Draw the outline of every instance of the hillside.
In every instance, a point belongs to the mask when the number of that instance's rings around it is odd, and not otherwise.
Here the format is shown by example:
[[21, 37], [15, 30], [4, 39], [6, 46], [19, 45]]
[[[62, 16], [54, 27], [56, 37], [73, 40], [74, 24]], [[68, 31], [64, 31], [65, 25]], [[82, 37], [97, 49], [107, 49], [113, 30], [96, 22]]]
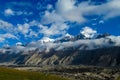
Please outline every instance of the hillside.
[[37, 52], [39, 53], [35, 52], [31, 55], [32, 56], [26, 55], [27, 56], [23, 58], [22, 59], [23, 55], [18, 58], [15, 63], [19, 64], [34, 65], [81, 65], [79, 64], [88, 65], [103, 66], [120, 66], [120, 61], [119, 59], [120, 55], [119, 51], [120, 53], [120, 47], [112, 47], [108, 48], [104, 48], [92, 50], [74, 50], [56, 51], [52, 50], [48, 53], [42, 52], [44, 53]]

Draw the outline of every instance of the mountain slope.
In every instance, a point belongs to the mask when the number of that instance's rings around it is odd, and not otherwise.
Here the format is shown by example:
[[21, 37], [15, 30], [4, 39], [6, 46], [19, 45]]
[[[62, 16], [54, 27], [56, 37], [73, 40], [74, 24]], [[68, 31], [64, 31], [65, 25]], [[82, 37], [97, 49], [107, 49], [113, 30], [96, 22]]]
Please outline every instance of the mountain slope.
[[119, 60], [120, 54], [120, 47], [111, 47], [109, 48], [104, 48], [92, 50], [73, 50], [57, 51], [52, 51], [52, 50], [48, 53], [34, 53], [31, 57], [26, 60], [25, 64], [28, 65], [81, 65], [79, 64], [87, 65], [91, 65], [106, 66], [120, 66], [120, 58]]
[[[98, 35], [99, 37], [94, 38], [96, 39], [88, 39], [80, 38], [79, 35], [75, 37], [71, 37], [70, 35], [68, 36], [63, 38], [62, 41], [57, 42], [53, 41], [52, 42], [50, 41], [42, 43], [40, 42], [42, 41], [32, 42], [26, 45], [18, 45], [10, 47], [5, 47], [0, 49], [0, 63], [10, 63], [18, 65], [78, 65], [82, 64], [87, 65], [91, 65], [108, 66], [120, 66], [120, 58], [119, 60], [120, 54], [120, 43], [119, 41], [120, 37], [118, 36], [103, 35]], [[63, 41], [66, 40], [68, 41]]]

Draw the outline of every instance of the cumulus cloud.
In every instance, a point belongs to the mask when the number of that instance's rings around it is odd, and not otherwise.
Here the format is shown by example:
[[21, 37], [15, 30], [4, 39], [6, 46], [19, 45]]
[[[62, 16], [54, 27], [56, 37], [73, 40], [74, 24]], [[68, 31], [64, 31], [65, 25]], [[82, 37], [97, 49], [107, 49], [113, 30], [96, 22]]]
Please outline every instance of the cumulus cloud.
[[58, 2], [56, 4], [56, 12], [63, 17], [66, 21], [77, 22], [81, 23], [82, 22], [86, 21], [87, 20], [83, 17], [82, 10], [78, 9], [77, 6], [75, 6], [76, 1], [74, 0], [58, 0]]
[[9, 38], [14, 39], [18, 39], [16, 36], [9, 33], [5, 33], [7, 34], [0, 35], [4, 38]]
[[[89, 2], [83, 2], [81, 3], [77, 6], [73, 5], [75, 4], [75, 0], [74, 1], [72, 0], [66, 0], [70, 3], [68, 4], [64, 2], [66, 1], [60, 0], [62, 4], [61, 5], [57, 5], [57, 11], [56, 9], [57, 13], [57, 14], [61, 15], [65, 20], [66, 21], [75, 22], [82, 23], [88, 20], [83, 16], [87, 15], [91, 15], [88, 13], [92, 10], [94, 10], [95, 6], [91, 6], [87, 3]], [[67, 5], [65, 6], [64, 6], [61, 8], [62, 5]], [[58, 3], [60, 3], [59, 0]], [[68, 7], [69, 6], [71, 7]]]
[[2, 42], [6, 40], [7, 39], [18, 39], [14, 34], [14, 25], [6, 21], [2, 20], [0, 20], [0, 29], [2, 32], [6, 32], [4, 34], [0, 34], [0, 42]]
[[38, 37], [38, 34], [40, 34], [30, 29], [30, 33], [29, 33], [28, 37]]
[[[59, 22], [60, 21], [52, 23], [50, 26], [46, 26], [43, 24], [42, 24], [39, 22], [35, 20], [32, 21], [27, 23], [21, 24], [17, 24], [16, 32], [17, 30], [18, 32], [23, 34], [24, 35], [26, 36], [24, 37], [30, 37], [28, 38], [35, 37], [39, 37], [40, 34], [45, 36], [42, 37], [52, 37], [61, 36], [66, 34], [68, 29], [69, 29], [69, 25], [65, 24], [67, 23]], [[31, 28], [35, 28], [36, 26], [37, 30], [38, 31], [33, 31], [35, 30]]]
[[5, 9], [4, 14], [7, 16], [14, 15], [14, 11], [11, 9]]
[[[18, 34], [19, 37], [19, 34], [22, 34], [24, 38], [28, 39], [27, 38], [33, 38], [32, 41], [34, 38], [38, 38], [40, 33], [39, 32], [40, 31], [40, 28], [39, 25], [41, 25], [38, 21], [35, 21], [35, 20], [32, 21], [31, 22], [27, 22], [23, 24], [17, 24], [17, 27], [15, 28], [15, 34]], [[35, 27], [37, 28], [37, 31], [34, 30], [35, 29]], [[33, 26], [33, 29], [32, 29]], [[33, 38], [33, 37], [35, 37]]]
[[12, 32], [13, 34], [14, 30], [14, 25], [6, 21], [0, 19], [0, 30], [7, 32]]
[[[91, 14], [103, 15], [103, 19], [107, 19], [112, 18], [119, 16], [120, 16], [120, 4], [119, 6], [120, 2], [119, 0], [110, 0], [112, 1], [108, 1], [108, 2], [101, 5], [96, 6], [95, 5], [93, 10], [91, 10]], [[97, 11], [96, 12], [96, 13], [93, 12]]]
[[75, 7], [74, 3], [75, 5], [75, 0], [58, 0], [57, 5], [56, 3], [57, 12], [59, 13], [63, 13], [64, 15], [64, 12], [67, 12], [74, 9]]
[[2, 20], [0, 20], [0, 28], [9, 28], [14, 26], [10, 23], [6, 21]]
[[0, 34], [0, 42], [3, 42], [7, 39], [18, 39], [15, 35], [8, 33], [4, 34]]
[[58, 22], [64, 22], [65, 21], [63, 17], [60, 15], [56, 13], [54, 12], [56, 11], [51, 12], [47, 11], [45, 11], [45, 15], [43, 17], [41, 21], [42, 24], [48, 24]]
[[79, 4], [76, 11], [79, 13], [83, 14], [84, 15], [89, 15], [87, 16], [91, 15], [94, 15], [103, 16], [103, 19], [107, 19], [112, 18], [119, 16], [120, 16], [120, 10], [119, 12], [120, 8], [120, 4], [119, 6], [120, 2], [119, 0], [110, 0], [112, 1], [108, 1], [107, 3], [104, 3], [100, 5], [90, 5], [89, 2], [83, 2]]
[[78, 2], [75, 0], [58, 0], [56, 4], [56, 8], [53, 13], [52, 11], [51, 13], [47, 11], [46, 10], [44, 17], [43, 15], [43, 20], [45, 20], [46, 24], [58, 21], [63, 21], [63, 22], [67, 21], [74, 22], [82, 23], [86, 21], [88, 21], [86, 17], [85, 16], [97, 15], [102, 17], [105, 20], [119, 16], [120, 16], [120, 1], [118, 0], [112, 0], [108, 1], [105, 3], [100, 4], [98, 5], [94, 4], [90, 4], [91, 1], [85, 1], [80, 3], [79, 2], [77, 6], [74, 4]]
[[[0, 42], [2, 42], [9, 38], [10, 39], [14, 39], [18, 40], [21, 39], [23, 37], [26, 39], [31, 38], [33, 41], [35, 38], [39, 38], [39, 33], [40, 35], [39, 30], [40, 29], [39, 26], [40, 23], [36, 21], [32, 21], [27, 23], [14, 25], [6, 21], [2, 20], [0, 20], [0, 29], [2, 32], [2, 34], [0, 34]], [[34, 28], [32, 29], [31, 27], [37, 27], [37, 30], [39, 31], [34, 31]], [[22, 37], [21, 36], [22, 34]]]
[[19, 16], [20, 15], [28, 15], [26, 16], [31, 15], [33, 14], [33, 12], [21, 11], [16, 11], [15, 14]]
[[40, 29], [40, 33], [43, 33], [45, 37], [46, 36], [50, 37], [51, 36], [62, 35], [66, 33], [66, 31], [69, 27], [67, 24], [63, 23], [55, 23], [53, 24], [49, 27], [41, 25], [40, 24], [41, 31]]
[[7, 16], [13, 16], [17, 15], [18, 16], [23, 15], [27, 15], [28, 16], [33, 14], [33, 12], [21, 11], [22, 10], [15, 11], [12, 9], [9, 8], [4, 10], [4, 15]]
[[26, 23], [22, 25], [20, 24], [16, 25], [18, 26], [18, 31], [19, 31], [25, 35], [29, 32], [29, 27], [31, 26], [27, 23]]

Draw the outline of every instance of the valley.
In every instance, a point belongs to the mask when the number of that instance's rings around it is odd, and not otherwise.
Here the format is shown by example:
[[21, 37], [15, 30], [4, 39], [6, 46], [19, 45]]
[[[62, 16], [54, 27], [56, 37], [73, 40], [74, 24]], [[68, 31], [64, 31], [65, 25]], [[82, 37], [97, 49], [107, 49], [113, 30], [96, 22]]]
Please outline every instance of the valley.
[[41, 72], [46, 74], [50, 74], [57, 75], [62, 77], [67, 78], [71, 80], [119, 80], [118, 78], [120, 75], [120, 68], [118, 67], [108, 67], [92, 66], [88, 66], [80, 65], [74, 66], [76, 65], [63, 66], [65, 65], [61, 66], [60, 65], [58, 66], [36, 66], [30, 67], [26, 66], [22, 67], [24, 66], [18, 66], [14, 67], [16, 66], [12, 67], [13, 68], [19, 70], [23, 70], [34, 71]]

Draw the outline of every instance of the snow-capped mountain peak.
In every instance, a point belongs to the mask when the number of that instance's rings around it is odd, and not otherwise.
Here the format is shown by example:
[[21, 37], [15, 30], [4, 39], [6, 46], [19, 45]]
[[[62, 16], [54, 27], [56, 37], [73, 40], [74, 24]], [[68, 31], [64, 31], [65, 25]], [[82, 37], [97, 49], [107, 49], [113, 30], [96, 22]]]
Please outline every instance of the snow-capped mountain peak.
[[16, 45], [17, 46], [21, 46], [23, 44], [21, 42], [17, 42]]
[[79, 32], [83, 35], [84, 35], [85, 38], [90, 38], [90, 39], [95, 37], [97, 33], [97, 31], [92, 29], [89, 27], [85, 27]]
[[65, 35], [65, 37], [72, 38], [74, 37], [68, 33]]
[[48, 37], [45, 37], [40, 40], [39, 41], [43, 43], [54, 42], [55, 40]]

